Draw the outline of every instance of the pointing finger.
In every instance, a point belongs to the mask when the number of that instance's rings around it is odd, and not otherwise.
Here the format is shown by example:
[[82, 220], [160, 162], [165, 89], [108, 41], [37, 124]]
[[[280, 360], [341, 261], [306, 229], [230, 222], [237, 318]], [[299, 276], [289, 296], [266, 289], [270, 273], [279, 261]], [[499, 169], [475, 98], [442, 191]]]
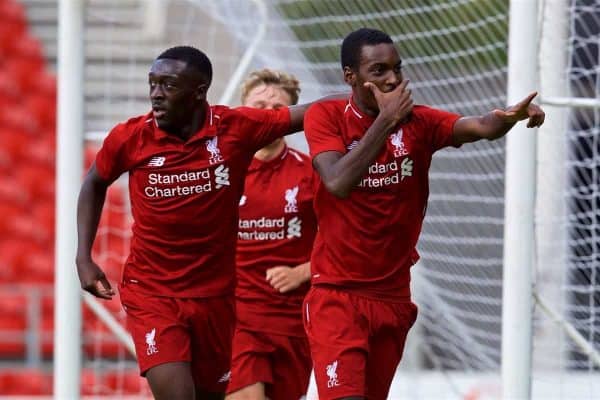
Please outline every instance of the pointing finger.
[[537, 92], [532, 92], [524, 99], [522, 101], [518, 103], [517, 107], [520, 108], [526, 108], [538, 94]]

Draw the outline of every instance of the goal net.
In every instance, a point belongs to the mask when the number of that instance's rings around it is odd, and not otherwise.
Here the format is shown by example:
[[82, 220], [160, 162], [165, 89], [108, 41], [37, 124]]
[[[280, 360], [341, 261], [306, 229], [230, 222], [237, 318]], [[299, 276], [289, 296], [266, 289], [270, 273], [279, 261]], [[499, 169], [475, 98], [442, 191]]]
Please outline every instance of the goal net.
[[[117, 121], [148, 111], [146, 75], [154, 56], [170, 45], [185, 43], [204, 49], [214, 63], [215, 76], [208, 100], [218, 103], [247, 52], [254, 50], [248, 68], [268, 67], [286, 70], [301, 78], [303, 102], [325, 94], [346, 91], [339, 64], [340, 40], [349, 32], [365, 25], [387, 31], [398, 45], [406, 77], [410, 79], [416, 101], [465, 115], [481, 114], [506, 104], [508, 0], [221, 0], [217, 2], [206, 0], [88, 0], [86, 14], [86, 124], [90, 146], [94, 146]], [[430, 174], [431, 192], [419, 249], [422, 260], [413, 269], [413, 294], [421, 313], [408, 341], [405, 358], [392, 387], [390, 398], [500, 398], [500, 388], [505, 141], [469, 144], [458, 150], [444, 150], [435, 155]], [[549, 106], [553, 116], [538, 133], [538, 180], [536, 190], [536, 301], [533, 343], [534, 358], [533, 393], [536, 398], [600, 398], [600, 381], [593, 353], [600, 350], [600, 272], [599, 107], [562, 106]], [[557, 1], [540, 1], [542, 26], [539, 57], [541, 96], [600, 98], [598, 38], [600, 27], [600, 5], [586, 0]], [[84, 372], [92, 394], [124, 394], [147, 395], [147, 388], [136, 379], [134, 358], [102, 322], [86, 322]], [[130, 218], [125, 184], [118, 182], [108, 200], [96, 248], [97, 259], [116, 282], [127, 250]], [[119, 306], [108, 303], [107, 307], [118, 320], [123, 320]], [[292, 144], [306, 151], [301, 135], [294, 137]], [[560, 13], [546, 14], [548, 5], [563, 7]], [[234, 92], [230, 104], [238, 104], [239, 92]]]

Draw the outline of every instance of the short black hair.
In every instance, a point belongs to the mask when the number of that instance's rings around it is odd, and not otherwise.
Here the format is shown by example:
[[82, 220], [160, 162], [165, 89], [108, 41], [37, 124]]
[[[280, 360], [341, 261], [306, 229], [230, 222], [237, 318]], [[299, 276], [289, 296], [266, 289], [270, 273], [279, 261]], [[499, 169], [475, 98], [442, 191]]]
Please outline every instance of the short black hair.
[[383, 31], [369, 28], [360, 28], [360, 29], [353, 31], [344, 38], [341, 48], [341, 68], [348, 67], [355, 69], [359, 66], [360, 56], [362, 47], [366, 45], [376, 45], [384, 43], [394, 44], [391, 37]]
[[212, 65], [207, 55], [200, 50], [191, 46], [175, 46], [163, 51], [155, 60], [164, 59], [172, 59], [182, 61], [186, 63], [188, 67], [191, 67], [195, 69], [203, 75], [208, 85], [210, 85], [212, 78]]

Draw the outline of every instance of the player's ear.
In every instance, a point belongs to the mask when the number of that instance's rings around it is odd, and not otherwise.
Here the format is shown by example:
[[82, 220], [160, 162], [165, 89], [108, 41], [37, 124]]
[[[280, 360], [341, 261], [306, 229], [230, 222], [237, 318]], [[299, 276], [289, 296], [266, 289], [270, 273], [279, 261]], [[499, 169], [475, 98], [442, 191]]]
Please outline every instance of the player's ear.
[[196, 98], [199, 100], [205, 100], [206, 98], [209, 85], [206, 83], [201, 83], [197, 85], [196, 90]]
[[344, 80], [347, 84], [351, 86], [355, 86], [356, 80], [356, 74], [351, 67], [347, 66], [345, 66], [343, 70]]

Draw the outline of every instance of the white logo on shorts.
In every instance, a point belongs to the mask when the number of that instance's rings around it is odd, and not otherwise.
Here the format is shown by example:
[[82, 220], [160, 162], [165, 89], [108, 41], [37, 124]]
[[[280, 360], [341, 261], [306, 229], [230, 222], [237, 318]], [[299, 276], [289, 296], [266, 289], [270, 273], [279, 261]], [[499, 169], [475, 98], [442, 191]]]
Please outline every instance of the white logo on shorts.
[[158, 353], [158, 351], [155, 340], [156, 330], [154, 327], [150, 332], [146, 333], [145, 338], [147, 345], [147, 355], [151, 355], [157, 353]]
[[229, 371], [222, 375], [221, 377], [218, 381], [218, 383], [222, 383], [230, 381], [231, 375], [231, 371]]
[[339, 386], [339, 382], [337, 378], [337, 372], [336, 372], [338, 364], [337, 360], [331, 364], [326, 366], [326, 372], [329, 379], [327, 383], [327, 387], [330, 388], [334, 387]]

